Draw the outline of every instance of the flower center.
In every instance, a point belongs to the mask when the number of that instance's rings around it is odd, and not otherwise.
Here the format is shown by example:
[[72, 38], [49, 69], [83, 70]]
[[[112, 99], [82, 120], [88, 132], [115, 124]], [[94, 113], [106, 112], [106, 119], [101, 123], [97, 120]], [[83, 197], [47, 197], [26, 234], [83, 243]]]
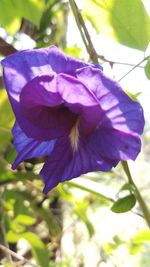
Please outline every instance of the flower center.
[[79, 123], [79, 118], [78, 118], [75, 123], [71, 129], [70, 134], [69, 136], [71, 145], [73, 152], [76, 152], [78, 148], [79, 134], [79, 127], [78, 129]]

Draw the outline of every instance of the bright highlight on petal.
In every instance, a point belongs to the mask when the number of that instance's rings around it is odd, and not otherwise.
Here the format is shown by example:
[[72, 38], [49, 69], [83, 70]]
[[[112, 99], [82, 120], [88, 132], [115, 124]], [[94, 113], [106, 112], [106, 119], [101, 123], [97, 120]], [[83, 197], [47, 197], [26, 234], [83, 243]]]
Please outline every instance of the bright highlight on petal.
[[76, 123], [74, 124], [70, 132], [70, 135], [69, 136], [71, 145], [73, 152], [77, 151], [78, 147], [79, 139], [79, 123], [80, 119], [77, 119]]
[[5, 58], [2, 62], [5, 86], [16, 118], [16, 122], [13, 129], [14, 145], [18, 154], [12, 168], [15, 168], [23, 161], [35, 157], [47, 156], [47, 158], [40, 173], [45, 183], [44, 193], [46, 193], [59, 183], [79, 176], [90, 171], [110, 171], [112, 167], [116, 166], [120, 160], [135, 160], [141, 149], [141, 143], [140, 136], [143, 132], [144, 124], [143, 110], [140, 104], [132, 100], [122, 89], [118, 83], [105, 76], [100, 66], [80, 61], [66, 55], [53, 46], [46, 48], [22, 51]]

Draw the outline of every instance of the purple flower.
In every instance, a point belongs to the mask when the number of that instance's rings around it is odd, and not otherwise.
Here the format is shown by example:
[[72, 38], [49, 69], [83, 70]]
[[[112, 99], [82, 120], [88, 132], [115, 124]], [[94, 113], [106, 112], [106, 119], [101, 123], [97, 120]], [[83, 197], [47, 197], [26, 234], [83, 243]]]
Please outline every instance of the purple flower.
[[1, 62], [4, 68], [4, 79], [9, 98], [16, 118], [16, 121], [13, 129], [14, 145], [18, 153], [18, 155], [13, 165], [14, 170], [19, 163], [27, 159], [44, 156], [48, 156], [40, 174], [45, 182], [44, 192], [46, 193], [60, 182], [74, 178], [91, 171], [108, 171], [113, 167], [117, 165], [120, 160], [124, 160], [135, 159], [140, 151], [141, 147], [140, 135], [143, 131], [144, 123], [143, 111], [140, 104], [130, 99], [123, 91], [117, 83], [104, 75], [100, 66], [79, 61], [60, 52], [56, 47], [52, 47], [34, 50], [28, 50], [19, 52], [8, 57]]

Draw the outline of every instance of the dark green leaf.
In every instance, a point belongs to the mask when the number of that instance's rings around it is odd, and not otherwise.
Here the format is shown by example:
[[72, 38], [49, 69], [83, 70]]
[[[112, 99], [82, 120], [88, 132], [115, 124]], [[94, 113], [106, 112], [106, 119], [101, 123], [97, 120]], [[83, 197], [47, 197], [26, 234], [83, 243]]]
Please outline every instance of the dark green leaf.
[[49, 25], [51, 20], [52, 15], [51, 10], [51, 8], [48, 8], [43, 14], [41, 18], [40, 27], [40, 31], [42, 31], [46, 29]]
[[134, 207], [136, 203], [136, 199], [134, 195], [132, 194], [119, 199], [112, 205], [111, 210], [116, 213], [123, 213], [129, 211]]
[[5, 152], [5, 159], [6, 159], [8, 163], [12, 164], [12, 163], [15, 159], [16, 158], [16, 154], [17, 154], [15, 149], [13, 145], [11, 144], [10, 143], [7, 147], [7, 150]]

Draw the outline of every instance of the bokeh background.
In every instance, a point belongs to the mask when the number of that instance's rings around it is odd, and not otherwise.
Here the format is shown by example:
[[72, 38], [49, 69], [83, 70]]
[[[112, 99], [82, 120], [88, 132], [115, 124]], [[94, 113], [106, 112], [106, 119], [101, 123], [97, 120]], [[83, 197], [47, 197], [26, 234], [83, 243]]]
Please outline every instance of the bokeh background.
[[[150, 232], [144, 219], [138, 203], [134, 204], [129, 194], [130, 188], [128, 182], [121, 165], [107, 173], [100, 172], [87, 174], [58, 186], [46, 195], [42, 193], [43, 183], [38, 174], [42, 165], [42, 159], [35, 159], [22, 163], [15, 172], [11, 170], [11, 165], [16, 155], [13, 145], [11, 131], [14, 121], [14, 117], [7, 97], [2, 78], [2, 69], [0, 69], [0, 266], [11, 267], [15, 266], [68, 267], [150, 267]], [[150, 0], [78, 0], [76, 3], [97, 53], [99, 57], [99, 62], [103, 67], [105, 73], [109, 76], [120, 82], [124, 90], [133, 98], [140, 102], [144, 109], [146, 123], [144, 133], [142, 137], [142, 150], [136, 161], [129, 164], [133, 178], [146, 203], [150, 207], [150, 81]], [[71, 56], [87, 61], [93, 61], [85, 46], [81, 30], [84, 34], [82, 23], [76, 24], [75, 13], [71, 11], [74, 1], [52, 0], [0, 0], [0, 59], [19, 50], [46, 47], [54, 44]], [[123, 199], [116, 212], [112, 212], [111, 208], [119, 199]]]

